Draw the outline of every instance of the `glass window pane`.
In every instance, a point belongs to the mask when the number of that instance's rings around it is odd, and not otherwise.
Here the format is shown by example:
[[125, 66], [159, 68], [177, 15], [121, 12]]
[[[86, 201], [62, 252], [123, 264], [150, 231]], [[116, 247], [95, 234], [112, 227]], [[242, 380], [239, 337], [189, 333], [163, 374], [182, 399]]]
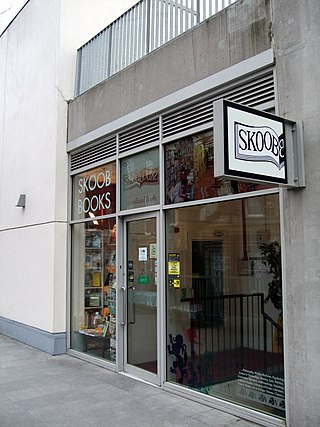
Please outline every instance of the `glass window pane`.
[[283, 346], [282, 337], [282, 302], [280, 257], [280, 228], [278, 194], [177, 209], [167, 211], [166, 226], [167, 268], [167, 374], [168, 380], [212, 396], [221, 397], [236, 403], [281, 416], [285, 415]]
[[159, 152], [158, 148], [155, 148], [122, 160], [121, 167], [121, 209], [124, 210], [150, 206], [159, 204]]
[[71, 334], [71, 348], [98, 357], [114, 361], [116, 357], [116, 231], [116, 220], [112, 218], [72, 225], [72, 291]]
[[101, 216], [116, 212], [116, 167], [115, 162], [75, 175], [73, 179], [73, 204], [72, 219], [95, 218], [93, 217]]
[[166, 176], [166, 203], [171, 204], [180, 203], [188, 201], [204, 199], [246, 192], [264, 189], [269, 187], [267, 185], [247, 183], [224, 179], [214, 178], [214, 157], [213, 134], [212, 130], [186, 137], [174, 142], [167, 144], [165, 148]]

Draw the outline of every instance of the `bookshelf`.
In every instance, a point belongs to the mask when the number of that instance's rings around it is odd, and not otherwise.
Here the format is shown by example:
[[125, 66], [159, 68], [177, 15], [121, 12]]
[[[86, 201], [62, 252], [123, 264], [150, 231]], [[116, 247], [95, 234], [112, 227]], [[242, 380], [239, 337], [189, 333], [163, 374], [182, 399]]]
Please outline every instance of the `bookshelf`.
[[84, 351], [95, 351], [99, 348], [102, 353], [102, 357], [115, 361], [116, 355], [116, 242], [115, 225], [113, 231], [109, 229], [86, 229], [85, 233], [83, 281], [84, 315], [84, 322], [80, 327], [79, 332], [83, 337]]
[[103, 301], [103, 235], [102, 230], [86, 230], [85, 239], [84, 280], [84, 300], [85, 320], [85, 324], [89, 326], [93, 326], [93, 318], [98, 311], [100, 315], [102, 315]]

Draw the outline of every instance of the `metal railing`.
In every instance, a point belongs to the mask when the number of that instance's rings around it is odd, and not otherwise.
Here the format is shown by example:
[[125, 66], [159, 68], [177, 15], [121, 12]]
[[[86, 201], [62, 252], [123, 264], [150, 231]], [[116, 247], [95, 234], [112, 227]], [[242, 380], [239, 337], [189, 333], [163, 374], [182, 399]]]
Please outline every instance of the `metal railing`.
[[[190, 307], [194, 306], [198, 307], [198, 312], [194, 314], [191, 326], [197, 338], [196, 342], [192, 346], [192, 353], [200, 355], [211, 353], [215, 363], [215, 381], [218, 382], [237, 377], [240, 368], [242, 367], [253, 371], [266, 372], [277, 375], [283, 375], [283, 358], [282, 327], [264, 312], [265, 298], [264, 293], [223, 295], [217, 296], [206, 295], [203, 289], [190, 303]], [[197, 281], [196, 286], [200, 284]]]
[[75, 94], [77, 96], [143, 57], [154, 50], [188, 30], [199, 23], [222, 10], [237, 0], [141, 0], [121, 16], [84, 45], [78, 49]]

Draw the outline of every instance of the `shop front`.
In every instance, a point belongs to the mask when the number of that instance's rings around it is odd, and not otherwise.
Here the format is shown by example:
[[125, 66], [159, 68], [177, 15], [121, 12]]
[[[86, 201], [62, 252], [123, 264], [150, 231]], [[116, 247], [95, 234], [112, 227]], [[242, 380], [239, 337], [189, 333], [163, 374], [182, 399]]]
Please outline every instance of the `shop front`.
[[285, 418], [285, 397], [281, 257], [281, 228], [278, 184], [215, 177], [214, 131], [208, 129], [166, 142], [159, 141], [151, 147], [111, 158], [109, 162], [76, 173], [72, 176], [73, 200], [71, 227], [72, 231], [71, 329], [70, 348], [85, 357], [89, 356], [107, 367], [168, 388], [195, 393], [207, 399], [212, 397], [279, 417]]

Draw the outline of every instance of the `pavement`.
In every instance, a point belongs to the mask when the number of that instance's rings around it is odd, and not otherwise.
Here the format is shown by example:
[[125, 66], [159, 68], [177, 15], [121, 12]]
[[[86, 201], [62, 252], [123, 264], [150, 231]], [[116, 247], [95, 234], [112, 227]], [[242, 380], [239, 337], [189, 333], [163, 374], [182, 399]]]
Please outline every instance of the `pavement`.
[[66, 354], [57, 356], [53, 356], [4, 336], [0, 334], [0, 427], [74, 426], [130, 427], [190, 426], [203, 427], [252, 427], [257, 425], [232, 415], [176, 395], [157, 387], [150, 385], [127, 376], [116, 373]]

